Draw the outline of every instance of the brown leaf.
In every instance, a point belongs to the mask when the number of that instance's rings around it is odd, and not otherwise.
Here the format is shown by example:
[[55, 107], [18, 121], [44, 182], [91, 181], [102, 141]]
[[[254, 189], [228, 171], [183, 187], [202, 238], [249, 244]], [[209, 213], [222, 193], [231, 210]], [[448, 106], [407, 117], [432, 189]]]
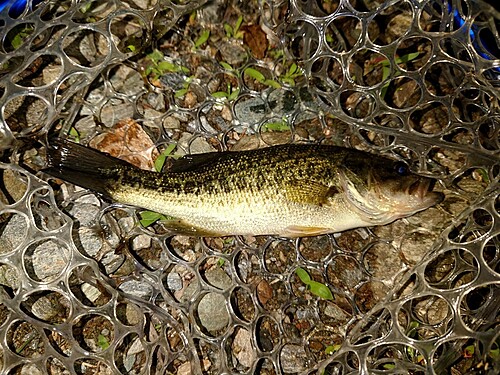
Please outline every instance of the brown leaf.
[[268, 47], [268, 41], [266, 35], [262, 29], [260, 25], [247, 25], [241, 27], [241, 30], [244, 31], [244, 42], [250, 49], [255, 58], [261, 59], [264, 58], [266, 51]]
[[100, 151], [108, 153], [113, 156], [126, 161], [141, 169], [154, 170], [154, 161], [159, 155], [152, 140], [142, 128], [135, 120], [129, 118], [120, 121], [113, 126], [110, 130], [95, 137], [89, 143], [90, 146]]

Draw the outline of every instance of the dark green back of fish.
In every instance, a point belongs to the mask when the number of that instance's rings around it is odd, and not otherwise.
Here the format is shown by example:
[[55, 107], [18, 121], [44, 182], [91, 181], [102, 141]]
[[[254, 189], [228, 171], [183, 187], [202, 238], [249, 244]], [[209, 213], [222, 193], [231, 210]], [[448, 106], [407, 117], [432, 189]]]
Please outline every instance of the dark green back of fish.
[[347, 157], [355, 157], [359, 154], [366, 158], [366, 154], [353, 150], [333, 146], [311, 145], [282, 145], [256, 150], [189, 155], [175, 162], [171, 169], [164, 173], [141, 170], [126, 162], [78, 144], [59, 139], [53, 142], [53, 148], [48, 150], [48, 167], [45, 171], [50, 174], [73, 183], [107, 195], [114, 186], [125, 185], [183, 193], [222, 193], [237, 189], [247, 189], [258, 190], [264, 186], [275, 185], [277, 189], [291, 181], [309, 180], [331, 184], [335, 177], [335, 169]]

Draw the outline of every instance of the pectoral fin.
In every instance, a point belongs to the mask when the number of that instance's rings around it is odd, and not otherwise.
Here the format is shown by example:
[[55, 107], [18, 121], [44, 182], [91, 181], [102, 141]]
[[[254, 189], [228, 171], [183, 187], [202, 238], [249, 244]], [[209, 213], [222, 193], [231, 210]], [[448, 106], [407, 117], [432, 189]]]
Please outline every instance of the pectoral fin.
[[329, 203], [329, 199], [335, 195], [340, 191], [334, 186], [328, 186], [319, 182], [304, 180], [295, 180], [287, 186], [285, 190], [285, 194], [286, 198], [293, 202], [300, 203], [311, 204], [321, 206], [325, 205]]
[[297, 237], [316, 236], [330, 233], [334, 232], [329, 228], [316, 227], [294, 226], [290, 226], [285, 229], [285, 232], [280, 234], [281, 236], [286, 237], [296, 238]]
[[173, 218], [168, 220], [162, 220], [161, 223], [167, 229], [177, 234], [181, 235], [199, 237], [216, 237], [227, 236], [227, 233], [219, 233], [195, 226], [188, 223], [182, 220]]

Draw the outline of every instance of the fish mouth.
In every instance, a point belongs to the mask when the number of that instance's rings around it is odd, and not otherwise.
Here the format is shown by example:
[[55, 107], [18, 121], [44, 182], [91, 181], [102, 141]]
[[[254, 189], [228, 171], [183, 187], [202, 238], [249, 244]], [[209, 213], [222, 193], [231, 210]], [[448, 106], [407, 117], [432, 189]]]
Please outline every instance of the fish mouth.
[[414, 181], [409, 184], [405, 190], [405, 193], [411, 196], [418, 198], [420, 201], [428, 203], [432, 205], [439, 203], [444, 199], [444, 194], [438, 192], [432, 191], [435, 183], [434, 180], [428, 179], [430, 178], [420, 177]]

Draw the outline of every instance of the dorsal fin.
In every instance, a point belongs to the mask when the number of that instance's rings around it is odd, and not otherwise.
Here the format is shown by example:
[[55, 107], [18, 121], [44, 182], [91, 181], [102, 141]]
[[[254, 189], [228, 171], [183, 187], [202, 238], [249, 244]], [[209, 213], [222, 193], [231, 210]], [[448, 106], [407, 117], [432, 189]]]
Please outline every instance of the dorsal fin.
[[172, 165], [166, 172], [174, 172], [174, 173], [195, 171], [202, 167], [209, 165], [213, 165], [216, 161], [227, 158], [227, 156], [232, 152], [228, 151], [222, 152], [214, 152], [199, 154], [195, 154], [185, 155], [181, 158], [177, 160], [173, 161]]

